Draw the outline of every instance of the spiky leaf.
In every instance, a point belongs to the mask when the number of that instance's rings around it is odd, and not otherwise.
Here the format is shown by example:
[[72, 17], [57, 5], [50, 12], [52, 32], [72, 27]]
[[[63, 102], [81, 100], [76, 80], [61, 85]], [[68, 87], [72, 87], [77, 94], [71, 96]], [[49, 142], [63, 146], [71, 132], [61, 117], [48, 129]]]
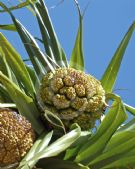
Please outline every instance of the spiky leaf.
[[2, 83], [5, 87], [7, 90], [9, 95], [12, 99], [16, 105], [21, 114], [25, 116], [32, 124], [32, 125], [36, 132], [40, 134], [44, 129], [43, 125], [42, 124], [39, 119], [39, 115], [40, 115], [38, 110], [37, 109], [37, 108], [31, 97], [30, 97], [26, 95], [20, 90], [18, 86], [17, 86], [12, 82], [1, 72], [0, 73], [0, 83]]
[[82, 23], [83, 19], [81, 13], [78, 3], [76, 2], [77, 7], [79, 16], [79, 26], [77, 35], [76, 39], [72, 53], [70, 60], [70, 67], [80, 70], [82, 70], [83, 72], [84, 68], [84, 60], [83, 51], [82, 40], [83, 42], [82, 37], [83, 36], [82, 33], [83, 35], [82, 30], [83, 32], [82, 27], [83, 27]]
[[129, 41], [130, 40], [135, 28], [135, 22], [133, 22], [133, 23], [130, 27], [128, 31], [121, 42], [118, 48], [109, 65], [106, 70], [101, 79], [101, 83], [103, 87], [107, 93], [110, 92], [112, 92], [117, 76], [122, 60], [126, 49], [128, 45]]
[[100, 154], [104, 149], [106, 145], [112, 136], [113, 134], [121, 124], [127, 117], [125, 113], [125, 110], [122, 103], [120, 102], [115, 101], [112, 107], [108, 113], [105, 117], [96, 133], [93, 137], [89, 139], [88, 143], [83, 146], [78, 154], [77, 158], [76, 156], [76, 161], [78, 162], [82, 162], [86, 164], [89, 164], [91, 160], [92, 160]]
[[0, 29], [5, 30], [11, 31], [15, 31], [16, 33], [16, 28], [14, 24], [6, 24], [4, 25], [0, 25]]
[[12, 46], [4, 36], [1, 32], [0, 34], [0, 46], [6, 60], [8, 64], [14, 73], [15, 76], [18, 80], [20, 82], [24, 85], [24, 91], [26, 88], [26, 93], [27, 93], [33, 96], [33, 95], [35, 91], [34, 86], [32, 82], [28, 72], [24, 63], [21, 58], [21, 57], [18, 53]]

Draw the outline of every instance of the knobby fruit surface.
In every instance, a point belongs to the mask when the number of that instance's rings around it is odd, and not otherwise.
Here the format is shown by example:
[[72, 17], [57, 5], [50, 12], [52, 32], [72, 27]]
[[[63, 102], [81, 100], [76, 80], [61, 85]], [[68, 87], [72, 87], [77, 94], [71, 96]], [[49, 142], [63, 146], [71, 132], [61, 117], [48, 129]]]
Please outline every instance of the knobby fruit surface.
[[33, 143], [35, 139], [35, 134], [30, 123], [26, 120], [26, 118], [20, 115], [14, 111], [10, 109], [6, 109], [0, 108], [0, 166], [2, 165], [6, 165], [15, 163], [21, 161], [22, 157], [26, 154], [33, 144]]
[[100, 118], [105, 108], [105, 92], [101, 85], [99, 81], [92, 76], [81, 71], [71, 68], [60, 68], [53, 71], [55, 72], [50, 72], [46, 74], [43, 76], [39, 90], [38, 96], [39, 102], [43, 109], [45, 110], [49, 110], [50, 111], [59, 117], [63, 122], [66, 128], [69, 128], [71, 124], [76, 123], [78, 123], [82, 129], [83, 130], [87, 130], [95, 126], [95, 121]]

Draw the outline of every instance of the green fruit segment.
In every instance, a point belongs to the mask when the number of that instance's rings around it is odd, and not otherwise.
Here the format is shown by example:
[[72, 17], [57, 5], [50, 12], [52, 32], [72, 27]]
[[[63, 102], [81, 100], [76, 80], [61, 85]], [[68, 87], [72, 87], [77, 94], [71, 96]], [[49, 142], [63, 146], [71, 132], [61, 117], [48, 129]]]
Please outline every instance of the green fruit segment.
[[100, 118], [103, 112], [103, 110], [105, 106], [105, 93], [99, 81], [97, 80], [92, 76], [84, 73], [84, 72], [71, 68], [59, 68], [54, 71], [47, 74], [43, 76], [41, 83], [41, 85], [39, 91], [39, 102], [42, 106], [44, 110], [45, 109], [51, 111], [51, 112], [56, 114], [64, 123], [66, 127], [71, 127], [69, 126], [73, 123], [78, 123], [83, 130], [87, 130], [90, 128], [94, 127], [95, 121]]

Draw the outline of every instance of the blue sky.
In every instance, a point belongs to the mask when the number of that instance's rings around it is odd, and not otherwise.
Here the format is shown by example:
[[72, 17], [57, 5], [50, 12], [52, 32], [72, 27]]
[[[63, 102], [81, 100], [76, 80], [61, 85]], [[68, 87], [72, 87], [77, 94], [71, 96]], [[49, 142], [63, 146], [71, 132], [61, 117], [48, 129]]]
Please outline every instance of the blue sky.
[[[135, 19], [135, 0], [90, 0], [90, 5], [85, 14], [84, 21], [84, 50], [86, 67], [86, 71], [93, 75], [97, 78], [100, 79], [110, 60], [118, 46], [121, 40], [131, 24]], [[68, 57], [70, 56], [74, 43], [78, 25], [78, 16], [76, 8], [72, 0], [65, 0], [61, 5], [54, 9], [49, 8], [58, 2], [58, 0], [45, 0], [46, 3], [49, 9], [50, 14], [57, 34], [62, 45], [65, 50]], [[135, 43], [135, 33], [134, 33], [125, 54], [121, 67], [115, 88], [116, 89], [127, 89], [125, 90], [118, 90], [117, 93], [121, 95], [124, 101], [135, 107]], [[15, 16], [19, 19], [34, 36], [40, 37], [39, 29], [36, 23], [36, 20], [28, 10], [24, 9], [19, 11], [18, 10], [13, 12]], [[25, 51], [17, 33], [4, 31], [1, 31], [8, 39], [18, 51], [24, 59], [27, 55]], [[11, 23], [10, 17], [6, 14], [0, 14], [0, 24], [6, 24]], [[88, 2], [88, 0], [79, 0], [80, 5], [83, 10]], [[17, 1], [15, 0], [14, 1], [10, 0], [10, 4], [16, 4]], [[4, 0], [1, 2], [8, 3]]]

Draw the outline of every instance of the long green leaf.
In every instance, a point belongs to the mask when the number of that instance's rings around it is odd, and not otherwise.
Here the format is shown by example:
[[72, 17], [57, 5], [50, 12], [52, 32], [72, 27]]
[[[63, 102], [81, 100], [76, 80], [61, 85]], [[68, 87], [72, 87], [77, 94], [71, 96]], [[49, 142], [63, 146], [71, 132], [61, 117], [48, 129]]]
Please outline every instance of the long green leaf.
[[24, 85], [24, 91], [25, 89], [26, 93], [32, 95], [30, 96], [34, 96], [35, 91], [34, 86], [32, 82], [28, 72], [24, 63], [21, 58], [21, 57], [18, 53], [12, 46], [8, 41], [3, 35], [4, 34], [0, 33], [0, 46], [5, 57], [8, 64], [14, 73], [15, 77]]
[[55, 61], [54, 55], [53, 51], [50, 37], [48, 33], [48, 31], [45, 25], [39, 12], [38, 9], [35, 4], [31, 3], [32, 6], [34, 10], [35, 11], [39, 26], [42, 37], [45, 50], [47, 55]]
[[83, 20], [80, 10], [78, 3], [77, 5], [79, 16], [79, 26], [77, 35], [74, 47], [72, 53], [70, 60], [70, 67], [80, 70], [84, 71], [84, 66], [85, 68], [84, 63], [83, 49], [82, 40], [83, 42], [82, 38], [83, 34], [82, 36], [82, 30], [83, 32], [82, 28], [83, 24], [82, 26], [82, 20]]
[[[106, 96], [107, 103], [109, 100], [114, 100], [115, 99], [116, 100], [119, 96], [113, 93], [107, 93]], [[123, 103], [126, 110], [133, 115], [135, 115], [135, 108], [125, 103]]]
[[0, 29], [5, 30], [11, 31], [15, 31], [16, 33], [16, 28], [14, 24], [7, 24], [5, 25], [0, 25]]
[[16, 27], [18, 34], [19, 32], [20, 38], [21, 38], [27, 52], [36, 71], [38, 76], [40, 76], [45, 73], [45, 69], [48, 73], [48, 71], [52, 71], [54, 70], [52, 66], [49, 62], [47, 58], [40, 49], [34, 38], [26, 29], [14, 16], [8, 8], [1, 2], [0, 1], [0, 6], [7, 11], [10, 15], [12, 19], [14, 24]]
[[4, 72], [2, 73], [4, 74], [11, 79], [11, 72], [5, 58], [3, 55], [3, 52], [2, 52], [0, 47], [0, 71]]
[[129, 131], [135, 130], [135, 118], [133, 118], [133, 119], [129, 121], [129, 122], [124, 125], [120, 127], [116, 133], [123, 131], [127, 131], [131, 130]]
[[38, 134], [40, 134], [44, 129], [43, 125], [42, 124], [39, 119], [40, 113], [37, 108], [35, 104], [32, 99], [33, 98], [31, 98], [23, 93], [19, 88], [18, 86], [17, 86], [12, 82], [1, 72], [0, 73], [0, 83], [2, 83], [5, 87], [7, 90], [9, 95], [12, 99], [16, 105], [20, 113], [26, 117], [32, 124], [33, 127]]
[[[36, 15], [34, 11], [31, 6], [26, 6], [27, 9], [35, 16]], [[19, 2], [23, 2], [23, 0], [18, 0]], [[36, 1], [35, 0], [35, 2], [36, 2]]]
[[134, 155], [132, 156], [124, 157], [115, 161], [116, 162], [113, 162], [103, 167], [102, 169], [115, 168], [120, 168], [120, 167], [124, 168], [129, 169], [133, 168], [134, 169], [135, 165], [135, 156]]
[[30, 65], [26, 65], [27, 71], [28, 71], [32, 81], [34, 85], [36, 91], [39, 87], [39, 83], [40, 83], [35, 71], [34, 72], [34, 68]]
[[50, 132], [43, 137], [41, 142], [37, 148], [36, 151], [36, 153], [38, 153], [42, 151], [47, 147], [51, 140], [53, 133], [53, 131]]
[[2, 73], [4, 74], [13, 82], [18, 85], [19, 85], [16, 77], [13, 72], [9, 66], [7, 61], [5, 57], [5, 55], [0, 47], [0, 71], [4, 72]]
[[127, 111], [133, 115], [135, 116], [135, 107], [129, 105], [125, 103], [124, 104], [124, 105]]
[[42, 0], [38, 0], [36, 4], [36, 6], [39, 12], [43, 22], [47, 29], [51, 42], [52, 47], [51, 47], [53, 51], [55, 58], [56, 62], [60, 65], [58, 66], [64, 66], [64, 67], [66, 66], [67, 68], [68, 64], [67, 61], [66, 56], [59, 42], [56, 34], [51, 21], [47, 8], [44, 1]]
[[[116, 152], [114, 151], [119, 152], [124, 151], [125, 148], [126, 149], [130, 149], [128, 148], [132, 145], [128, 145], [130, 146], [124, 148], [124, 149], [119, 149], [118, 146], [120, 146], [124, 144], [130, 140], [131, 139], [135, 139], [135, 127], [134, 129], [132, 128], [129, 129], [128, 127], [128, 129], [121, 131], [115, 133], [109, 142], [104, 151], [103, 155], [108, 152], [110, 153], [110, 151], [112, 152]], [[116, 148], [117, 146], [117, 150]]]
[[113, 134], [121, 124], [126, 119], [127, 115], [126, 115], [124, 107], [122, 103], [120, 101], [119, 103], [115, 101], [111, 108], [110, 109], [108, 113], [105, 117], [95, 135], [91, 138], [90, 139], [87, 144], [84, 145], [80, 151], [77, 157], [76, 158], [76, 162], [82, 162], [85, 164], [87, 164], [101, 153], [104, 149], [106, 145], [112, 136]]
[[[26, 1], [19, 4], [15, 6], [10, 7], [9, 9], [10, 11], [15, 10], [28, 6], [30, 4], [29, 1], [30, 0], [26, 0]], [[0, 10], [0, 12], [7, 12], [7, 10], [5, 8], [4, 10]], [[36, 0], [31, 0], [34, 2], [36, 2]]]
[[[34, 158], [35, 155], [41, 151], [43, 151], [48, 145], [49, 144], [52, 137], [53, 132], [49, 132], [47, 135], [45, 131], [36, 141], [30, 150], [20, 163], [20, 165], [18, 166], [22, 167], [20, 166], [25, 166], [27, 163], [30, 167], [31, 165], [31, 168], [35, 166], [34, 165], [38, 162], [35, 160], [36, 161], [30, 161], [32, 158]], [[30, 162], [28, 162], [29, 160]]]
[[80, 127], [78, 127], [67, 134], [63, 136], [57, 140], [45, 149], [42, 151], [36, 154], [35, 157], [34, 157], [30, 160], [32, 161], [38, 160], [44, 158], [51, 157], [55, 156], [64, 151], [72, 144], [78, 139], [81, 133]]
[[14, 18], [12, 14], [12, 18], [14, 23], [15, 24], [19, 34], [21, 38], [28, 53], [31, 60], [32, 61], [35, 68], [36, 70], [38, 66], [39, 71], [38, 69], [38, 74], [40, 74], [41, 75], [43, 71], [41, 70], [41, 66], [39, 69], [39, 64], [43, 63], [42, 64], [44, 69], [48, 72], [48, 71], [52, 71], [54, 70], [52, 66], [49, 62], [47, 58], [40, 50], [38, 45], [35, 40], [32, 36], [19, 21]]
[[123, 158], [123, 156], [126, 156], [128, 152], [128, 157], [130, 154], [129, 152], [134, 150], [135, 152], [135, 129], [134, 131], [132, 130], [133, 131], [128, 130], [130, 131], [123, 131], [116, 134], [115, 135], [109, 142], [109, 143], [106, 147], [105, 151], [98, 157], [94, 159], [94, 160], [89, 163], [89, 164], [92, 168], [93, 166], [95, 167], [99, 166], [101, 167], [106, 166], [106, 165]]
[[40, 161], [36, 166], [40, 168], [44, 168], [44, 166], [48, 169], [89, 169], [89, 167], [83, 166], [79, 164], [74, 163], [76, 162], [70, 161], [66, 161], [61, 159], [53, 158], [47, 158], [49, 159], [44, 159], [40, 160]]
[[[122, 158], [124, 161], [124, 158], [131, 156], [131, 157], [134, 156], [135, 152], [135, 119], [134, 119], [130, 121], [125, 125], [119, 128], [118, 130], [113, 136], [107, 145], [103, 153], [92, 161], [91, 163], [90, 161], [90, 166], [96, 168], [100, 166], [101, 167], [105, 168], [107, 167], [102, 167], [111, 164], [114, 165], [113, 168], [117, 162], [117, 161], [121, 161], [122, 163]], [[118, 167], [121, 167], [123, 166], [126, 167], [128, 166], [123, 163], [124, 164]], [[131, 165], [131, 161], [130, 163], [126, 163]]]
[[18, 169], [31, 169], [26, 163], [25, 165], [18, 167]]
[[4, 86], [0, 83], [0, 102], [3, 103], [12, 103], [13, 102], [10, 97], [7, 91]]
[[[28, 53], [29, 54], [30, 54], [31, 52], [32, 56], [29, 55], [29, 56], [32, 62], [33, 62], [33, 58], [31, 57], [35, 57], [34, 59], [39, 61], [36, 64], [37, 67], [40, 62], [41, 65], [41, 62], [43, 67], [47, 72], [49, 71], [53, 71], [54, 69], [50, 63], [47, 58], [48, 57], [44, 55], [46, 54], [43, 54], [39, 48], [39, 47], [35, 40], [32, 36], [25, 28], [20, 22], [13, 17], [12, 16], [13, 21], [17, 28], [18, 32], [19, 33], [21, 38]], [[42, 72], [41, 69], [40, 72]], [[34, 64], [35, 66], [35, 61]]]
[[107, 93], [110, 92], [112, 92], [117, 76], [122, 60], [126, 49], [128, 45], [129, 41], [130, 40], [135, 28], [135, 22], [133, 22], [133, 23], [130, 27], [128, 31], [121, 42], [118, 48], [109, 65], [106, 70], [101, 79], [101, 83], [103, 87]]
[[31, 159], [36, 153], [36, 150], [41, 142], [42, 142], [43, 136], [47, 135], [45, 134], [47, 133], [43, 133], [35, 142], [29, 151], [26, 155], [21, 161], [19, 167], [24, 166], [25, 166], [26, 163], [27, 165], [27, 161]]
[[82, 145], [86, 144], [88, 141], [91, 135], [91, 132], [87, 131], [83, 131], [82, 133], [81, 131], [81, 134], [78, 140], [72, 144], [73, 145], [69, 148], [67, 150], [64, 157], [64, 160], [67, 160], [75, 158], [82, 147]]
[[52, 136], [52, 132], [51, 131], [48, 135], [44, 134], [40, 137], [39, 138], [35, 143], [29, 152], [28, 155], [26, 155], [20, 164], [20, 166], [21, 168], [26, 165], [27, 165], [31, 168], [36, 164], [39, 159], [44, 158], [55, 156], [62, 152], [67, 148], [80, 136], [80, 132], [81, 132], [79, 127], [74, 130], [73, 130], [69, 133], [65, 135], [53, 143], [49, 146], [48, 145]]

